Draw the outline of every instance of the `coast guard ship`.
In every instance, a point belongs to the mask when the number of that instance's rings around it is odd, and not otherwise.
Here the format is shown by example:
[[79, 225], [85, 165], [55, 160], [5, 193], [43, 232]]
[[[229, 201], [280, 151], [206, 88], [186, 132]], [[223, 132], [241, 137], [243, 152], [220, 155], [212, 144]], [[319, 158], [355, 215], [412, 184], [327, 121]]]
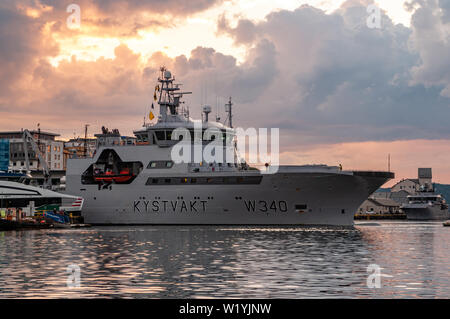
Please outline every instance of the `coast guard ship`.
[[[381, 171], [345, 171], [341, 167], [321, 165], [287, 166], [280, 165], [275, 168], [268, 164], [263, 169], [257, 169], [239, 160], [236, 144], [236, 131], [232, 125], [232, 99], [226, 106], [228, 125], [209, 119], [210, 107], [204, 107], [201, 121], [190, 118], [188, 110], [181, 106], [183, 95], [192, 93], [182, 91], [169, 70], [162, 68], [155, 91], [155, 98], [158, 102], [160, 113], [153, 124], [146, 124], [135, 132], [136, 141], [123, 142], [117, 130], [111, 131], [104, 128], [102, 134], [97, 135], [97, 148], [93, 157], [68, 159], [65, 191], [84, 198], [83, 216], [87, 224], [121, 224], [125, 225], [164, 224], [290, 225], [331, 225], [348, 226], [353, 225], [354, 214], [365, 199], [387, 181], [394, 177], [394, 173]], [[195, 158], [197, 153], [201, 153], [215, 145], [215, 153], [232, 154], [222, 161]], [[174, 154], [184, 157], [184, 162], [174, 158]]]

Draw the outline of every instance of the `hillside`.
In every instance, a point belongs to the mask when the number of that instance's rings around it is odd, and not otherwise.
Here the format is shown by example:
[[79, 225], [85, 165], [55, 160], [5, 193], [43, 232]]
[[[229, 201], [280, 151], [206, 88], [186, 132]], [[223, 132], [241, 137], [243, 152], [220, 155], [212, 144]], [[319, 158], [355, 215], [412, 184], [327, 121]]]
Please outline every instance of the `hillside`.
[[437, 183], [433, 185], [435, 185], [435, 189], [437, 193], [441, 194], [446, 200], [448, 202], [450, 202], [450, 185], [446, 184], [439, 184]]

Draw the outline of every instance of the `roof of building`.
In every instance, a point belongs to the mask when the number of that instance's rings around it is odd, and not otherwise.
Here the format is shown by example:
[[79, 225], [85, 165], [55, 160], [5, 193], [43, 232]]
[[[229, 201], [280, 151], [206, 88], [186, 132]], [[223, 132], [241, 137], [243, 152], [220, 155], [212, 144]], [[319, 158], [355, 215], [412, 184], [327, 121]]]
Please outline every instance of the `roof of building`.
[[[22, 135], [23, 133], [23, 131], [2, 131], [4, 132], [0, 132], [0, 136], [3, 135]], [[41, 136], [42, 135], [55, 136], [60, 136], [60, 134], [48, 132], [42, 131], [40, 131]], [[28, 131], [33, 135], [34, 134], [38, 134], [40, 133], [36, 130], [32, 130]]]
[[398, 182], [394, 185], [391, 187], [393, 188], [399, 184], [405, 181], [411, 181], [416, 184], [419, 184], [419, 179], [406, 178], [408, 179], [403, 179]]

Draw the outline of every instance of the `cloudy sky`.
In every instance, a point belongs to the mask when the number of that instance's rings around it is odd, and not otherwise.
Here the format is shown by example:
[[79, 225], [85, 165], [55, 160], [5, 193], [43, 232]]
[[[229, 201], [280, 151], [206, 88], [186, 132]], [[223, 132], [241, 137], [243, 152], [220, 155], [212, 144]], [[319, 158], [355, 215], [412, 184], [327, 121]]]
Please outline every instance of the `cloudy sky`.
[[[43, 129], [58, 132], [65, 138], [81, 135], [85, 123], [89, 123], [92, 135], [103, 125], [120, 128], [122, 134], [130, 134], [141, 125], [151, 102], [158, 70], [161, 65], [167, 66], [193, 95], [186, 99], [194, 118], [200, 116], [200, 105], [208, 104], [223, 115], [223, 105], [231, 95], [235, 104], [235, 125], [245, 127], [280, 127], [282, 162], [292, 164], [323, 163], [359, 169], [387, 169], [387, 156], [391, 153], [391, 168], [399, 178], [416, 177], [418, 167], [433, 167], [435, 181], [450, 184], [450, 0], [303, 0], [128, 0], [1, 0], [0, 6], [0, 130], [35, 128], [39, 122]], [[368, 27], [367, 20], [372, 13], [366, 9], [374, 2], [381, 10], [380, 27]], [[80, 7], [80, 28], [74, 27], [67, 7], [73, 3]]]

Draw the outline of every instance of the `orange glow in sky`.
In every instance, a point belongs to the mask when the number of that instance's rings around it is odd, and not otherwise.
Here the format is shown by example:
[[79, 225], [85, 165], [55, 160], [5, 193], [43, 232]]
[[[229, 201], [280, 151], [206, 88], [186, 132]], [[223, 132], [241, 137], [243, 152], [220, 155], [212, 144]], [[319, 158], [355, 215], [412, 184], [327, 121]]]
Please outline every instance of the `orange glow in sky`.
[[[238, 42], [230, 32], [218, 32], [218, 20], [225, 16], [230, 30], [234, 31], [243, 19], [248, 19], [250, 27], [262, 26], [257, 32], [265, 32], [267, 17], [283, 10], [292, 12], [303, 5], [309, 5], [319, 9], [322, 15], [333, 16], [346, 5], [359, 4], [363, 7], [374, 2], [366, 0], [227, 0], [212, 2], [199, 0], [186, 7], [180, 1], [155, 2], [155, 8], [136, 1], [135, 8], [122, 1], [97, 3], [90, 0], [75, 1], [81, 8], [80, 29], [71, 30], [65, 25], [70, 13], [61, 4], [43, 5], [39, 0], [13, 3], [15, 11], [27, 18], [26, 23], [4, 28], [8, 42], [20, 37], [13, 53], [3, 60], [0, 51], [0, 79], [6, 79], [0, 91], [0, 123], [4, 130], [15, 130], [25, 127], [32, 128], [39, 120], [43, 129], [60, 133], [63, 138], [71, 138], [82, 134], [83, 123], [89, 123], [92, 134], [105, 125], [118, 128], [127, 135], [140, 126], [150, 104], [157, 66], [168, 65], [183, 73], [177, 79], [185, 75], [192, 83], [185, 83], [188, 89], [197, 84], [197, 95], [204, 94], [205, 84], [194, 83], [203, 77], [206, 83], [211, 75], [240, 83], [248, 78], [258, 87], [247, 90], [249, 94], [254, 94], [253, 104], [243, 99], [236, 101], [238, 114], [257, 120], [263, 115], [249, 116], [251, 108], [257, 108], [269, 98], [269, 94], [281, 89], [270, 82], [264, 83], [266, 77], [284, 75], [292, 76], [289, 83], [278, 83], [280, 87], [293, 95], [292, 100], [300, 100], [318, 88], [317, 83], [309, 82], [304, 78], [319, 76], [324, 68], [335, 67], [337, 73], [329, 72], [331, 80], [341, 69], [352, 72], [353, 61], [348, 62], [344, 59], [354, 49], [364, 49], [364, 38], [347, 52], [344, 42], [333, 40], [337, 50], [325, 48], [322, 42], [332, 39], [334, 29], [324, 31], [324, 40], [315, 40], [310, 30], [300, 30], [299, 36], [284, 43], [282, 37], [290, 38], [289, 30], [267, 41], [268, 33], [264, 34], [259, 41]], [[350, 169], [387, 169], [387, 155], [391, 155], [391, 170], [397, 173], [397, 179], [417, 176], [417, 167], [433, 167], [434, 181], [450, 183], [450, 166], [447, 159], [450, 155], [450, 143], [446, 137], [413, 137], [409, 140], [404, 136], [373, 139], [377, 141], [354, 142], [350, 135], [350, 140], [339, 144], [332, 142], [301, 143], [281, 146], [283, 163], [296, 164], [320, 163], [343, 166]], [[410, 28], [412, 13], [405, 8], [406, 0], [375, 0], [377, 4], [394, 24], [403, 24], [405, 29]], [[343, 100], [343, 108], [350, 99], [345, 94], [352, 86], [348, 81], [359, 81], [361, 73], [329, 90], [329, 97]], [[295, 49], [295, 41], [303, 42], [305, 52], [288, 65], [282, 59], [289, 54], [280, 50]], [[424, 80], [420, 83], [427, 89], [447, 85], [445, 80]], [[319, 99], [316, 105], [321, 113], [332, 112], [335, 105]], [[395, 86], [398, 80], [406, 78], [406, 71], [402, 69], [388, 80]], [[277, 108], [281, 107], [276, 100], [265, 113], [272, 113], [275, 126]], [[379, 85], [375, 80], [359, 91], [368, 94]], [[239, 84], [231, 83], [226, 94], [238, 94]], [[330, 54], [336, 59], [327, 64], [315, 59]], [[334, 115], [319, 114], [327, 125]], [[429, 73], [416, 69], [419, 81]], [[391, 55], [381, 51], [375, 53], [375, 58]], [[354, 104], [363, 106], [364, 102], [355, 98]], [[299, 112], [310, 111], [302, 103]], [[222, 73], [216, 73], [208, 63], [219, 69]], [[438, 98], [446, 98], [444, 89]], [[345, 54], [339, 54], [339, 48], [344, 50]], [[5, 49], [10, 44], [0, 44]], [[270, 69], [271, 64], [275, 64], [275, 70]], [[267, 73], [257, 73], [263, 68]], [[371, 52], [368, 48], [363, 57]], [[284, 90], [279, 96], [286, 97]], [[377, 40], [384, 34], [380, 31]]]

